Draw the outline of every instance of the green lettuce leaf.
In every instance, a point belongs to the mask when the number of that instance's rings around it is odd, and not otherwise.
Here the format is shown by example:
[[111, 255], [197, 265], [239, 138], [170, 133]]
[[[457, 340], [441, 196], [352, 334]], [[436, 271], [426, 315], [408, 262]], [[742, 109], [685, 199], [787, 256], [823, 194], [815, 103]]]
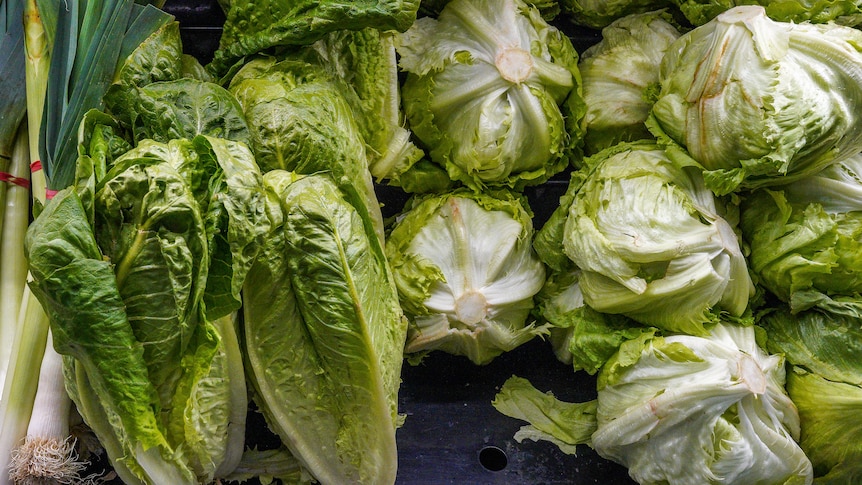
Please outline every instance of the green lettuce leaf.
[[261, 52], [273, 47], [289, 45], [308, 45], [318, 40], [328, 33], [339, 30], [359, 30], [366, 27], [372, 27], [384, 31], [390, 30], [405, 31], [416, 18], [419, 0], [388, 0], [383, 2], [366, 0], [346, 2], [329, 0], [284, 2], [275, 0], [235, 0], [230, 2], [218, 48], [209, 67], [213, 72], [223, 73], [235, 62], [242, 57]]
[[527, 379], [513, 376], [506, 380], [491, 403], [496, 410], [510, 417], [529, 422], [519, 430], [514, 437], [519, 443], [525, 439], [531, 439], [535, 441], [544, 440], [554, 443], [565, 453], [576, 454], [578, 444], [591, 446], [591, 435], [596, 431], [596, 408], [597, 404], [595, 400], [582, 403], [570, 403], [558, 400], [551, 392], [543, 392], [535, 388]]

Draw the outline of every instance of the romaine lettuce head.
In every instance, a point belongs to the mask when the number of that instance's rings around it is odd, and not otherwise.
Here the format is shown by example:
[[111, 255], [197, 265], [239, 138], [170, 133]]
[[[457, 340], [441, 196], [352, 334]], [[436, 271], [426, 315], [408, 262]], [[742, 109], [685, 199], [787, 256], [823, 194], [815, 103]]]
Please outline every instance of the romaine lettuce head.
[[664, 151], [652, 142], [641, 141], [617, 145], [585, 160], [588, 172], [583, 183], [574, 187], [565, 223], [561, 249], [581, 271], [579, 284], [587, 305], [600, 312], [622, 314], [646, 325], [694, 334], [705, 334], [704, 323], [716, 319], [720, 309], [738, 317], [746, 310], [753, 288], [737, 237], [732, 226], [718, 214], [714, 194], [704, 186], [698, 167], [678, 165], [668, 158]]
[[118, 66], [112, 82], [104, 96], [105, 107], [125, 123], [129, 121], [127, 117], [135, 112], [134, 106], [137, 88], [156, 82], [173, 81], [182, 78], [183, 52], [179, 21], [170, 21], [161, 26], [139, 44], [126, 56], [121, 57], [122, 61]]
[[754, 328], [719, 323], [705, 336], [677, 335], [624, 345], [618, 354], [600, 371], [598, 383], [597, 429], [592, 436], [592, 445], [598, 454], [627, 467], [631, 476], [640, 484], [797, 484], [811, 484], [813, 466], [795, 440], [799, 437], [799, 418], [795, 406], [784, 390], [785, 378], [784, 358], [767, 353], [758, 346]]
[[249, 380], [256, 392], [255, 397], [271, 429], [279, 435], [287, 448], [320, 483], [345, 484], [387, 484], [395, 482], [397, 463], [395, 431], [401, 420], [396, 408], [407, 323], [398, 302], [397, 291], [379, 241], [362, 220], [368, 215], [357, 211], [327, 173], [302, 176], [276, 169], [264, 175], [270, 194], [269, 214], [273, 230], [249, 273], [244, 286], [244, 320], [245, 350]]
[[188, 78], [171, 81], [156, 82], [140, 87], [128, 87], [134, 94], [127, 94], [132, 104], [125, 113], [134, 139], [139, 142], [148, 139], [166, 142], [174, 139], [185, 138], [191, 139], [198, 135], [204, 135], [241, 142], [245, 144], [250, 144], [250, 130], [240, 105], [227, 89], [215, 83]]
[[543, 182], [566, 167], [582, 137], [579, 126], [583, 108], [576, 52], [566, 35], [543, 20], [538, 11], [519, 0], [456, 0], [447, 4], [438, 18], [422, 17], [402, 36], [398, 48], [401, 68], [408, 73], [401, 93], [409, 127], [423, 144], [431, 160], [446, 168], [451, 178], [476, 188], [501, 185], [516, 188]]
[[365, 139], [354, 109], [348, 98], [352, 93], [344, 80], [332, 75], [320, 57], [313, 51], [304, 51], [294, 56], [279, 57], [259, 56], [246, 62], [232, 78], [228, 88], [241, 105], [251, 131], [251, 147], [262, 172], [278, 169], [307, 174], [324, 171], [331, 173], [341, 189], [358, 196], [352, 199], [359, 210], [372, 215], [371, 219], [382, 241], [383, 222], [370, 171]]
[[[51, 200], [29, 228], [26, 243], [34, 291], [50, 319], [55, 348], [66, 357], [68, 388], [82, 416], [106, 445], [112, 463], [126, 483], [207, 483], [235, 467], [241, 456], [247, 403], [244, 376], [233, 324], [228, 321], [210, 321], [203, 305], [213, 252], [210, 242], [213, 228], [208, 226], [209, 199], [196, 191], [202, 187], [216, 189], [223, 173], [198, 150], [204, 140], [175, 140], [169, 144], [143, 145], [113, 159], [101, 173], [92, 166], [104, 138], [90, 136], [89, 154], [79, 157], [78, 181]], [[234, 197], [239, 192], [220, 189], [210, 197]]]
[[708, 23], [685, 34], [669, 48], [662, 62], [660, 77], [661, 89], [648, 121], [651, 131], [679, 151], [685, 152], [705, 168], [707, 185], [717, 193], [723, 194], [742, 189], [787, 183], [817, 172], [833, 162], [862, 151], [862, 31], [837, 25], [777, 22], [768, 18], [761, 6], [742, 6], [726, 11]]
[[409, 169], [424, 156], [424, 152], [413, 144], [411, 132], [404, 127], [395, 45], [396, 34], [392, 32], [382, 32], [373, 28], [367, 28], [357, 31], [337, 31], [329, 34], [312, 46], [321, 57], [321, 62], [339, 78], [344, 80], [352, 93], [345, 92], [346, 99], [354, 105], [354, 114], [368, 148], [369, 169], [376, 180], [400, 185], [400, 176]]
[[442, 194], [432, 194], [413, 198], [399, 217], [387, 239], [386, 250], [398, 289], [402, 306], [410, 321], [405, 353], [420, 354], [434, 350], [465, 356], [477, 364], [486, 364], [496, 357], [545, 332], [545, 328], [527, 324], [534, 305], [533, 298], [545, 281], [545, 268], [531, 247], [533, 232], [531, 215], [523, 199], [506, 190], [478, 193], [463, 188]]
[[632, 14], [618, 19], [603, 29], [601, 41], [582, 52], [579, 64], [583, 85], [583, 95], [586, 105], [584, 145], [586, 154], [593, 154], [618, 142], [654, 138], [645, 125], [652, 105], [648, 93], [658, 85], [660, 63], [669, 45], [679, 37], [680, 33], [672, 22], [672, 16], [666, 11], [654, 11], [641, 14]]
[[857, 418], [862, 411], [862, 338], [862, 318], [814, 310], [805, 311], [794, 315], [784, 307], [770, 313], [759, 322], [765, 328], [768, 339], [766, 345], [770, 351], [783, 354], [792, 367], [787, 376], [787, 391], [799, 410], [801, 429], [800, 444], [813, 463], [816, 483], [850, 484], [859, 482], [862, 477], [862, 425]]
[[742, 233], [750, 248], [749, 260], [752, 272], [759, 278], [759, 283], [785, 302], [796, 312], [815, 306], [834, 310], [851, 311], [862, 317], [862, 214], [862, 155], [856, 155], [848, 159], [831, 165], [818, 173], [783, 186], [759, 190], [745, 197], [741, 205], [741, 225]]

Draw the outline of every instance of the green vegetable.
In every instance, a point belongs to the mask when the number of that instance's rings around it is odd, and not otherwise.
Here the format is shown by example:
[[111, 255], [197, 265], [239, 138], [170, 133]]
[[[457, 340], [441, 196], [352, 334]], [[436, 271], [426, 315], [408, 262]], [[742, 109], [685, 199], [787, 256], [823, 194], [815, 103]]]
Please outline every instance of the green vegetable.
[[478, 189], [488, 186], [508, 186], [516, 189], [544, 182], [579, 158], [583, 111], [577, 53], [566, 35], [546, 22], [537, 10], [520, 1], [456, 0], [447, 4], [437, 19], [427, 17], [419, 18], [401, 38], [398, 48], [401, 68], [407, 72], [402, 97], [409, 127], [421, 141], [431, 160], [446, 169], [451, 178]]
[[765, 8], [766, 14], [775, 21], [801, 23], [823, 23], [834, 22], [838, 24], [856, 26], [862, 19], [862, 10], [859, 3], [854, 1], [821, 1], [799, 0], [759, 0], [749, 1], [727, 0], [672, 0], [687, 20], [694, 25], [701, 25], [711, 20], [725, 11], [739, 5], [760, 5]]
[[281, 59], [265, 56], [257, 57], [244, 64], [230, 81], [229, 90], [239, 101], [251, 132], [251, 147], [263, 172], [279, 169], [305, 174], [327, 171], [332, 173], [341, 189], [351, 193], [351, 202], [356, 204], [357, 210], [371, 215], [367, 222], [373, 225], [381, 241], [383, 236], [383, 220], [369, 168], [369, 160], [363, 133], [348, 97], [351, 93], [344, 80], [333, 76], [315, 52], [304, 51]]
[[812, 465], [795, 440], [799, 438], [799, 415], [784, 389], [785, 373], [783, 357], [764, 352], [756, 342], [754, 328], [717, 324], [706, 337], [680, 335], [658, 338], [642, 343], [634, 341], [631, 348], [625, 348], [601, 370], [598, 383], [597, 430], [592, 436], [592, 446], [602, 456], [624, 465], [635, 480], [643, 484], [675, 483], [708, 484], [766, 484], [811, 483]]
[[652, 104], [648, 94], [658, 85], [660, 63], [669, 45], [679, 37], [680, 33], [672, 22], [672, 16], [666, 11], [655, 11], [647, 13], [627, 15], [618, 19], [603, 29], [601, 40], [583, 52], [578, 66], [582, 77], [584, 98], [587, 108], [585, 119], [585, 152], [592, 154], [619, 142], [653, 138], [644, 122], [648, 117]]
[[62, 48], [52, 50], [47, 89], [44, 119], [40, 133], [39, 150], [49, 189], [58, 190], [73, 184], [77, 154], [77, 129], [84, 114], [91, 109], [101, 109], [104, 97], [120, 64], [143, 42], [161, 27], [173, 21], [173, 17], [150, 5], [141, 6], [130, 0], [120, 0], [113, 2], [89, 1], [72, 2], [68, 7], [58, 2], [54, 7], [56, 16], [56, 32], [52, 37], [56, 45]]
[[211, 71], [222, 74], [244, 56], [259, 53], [273, 47], [307, 45], [314, 43], [328, 33], [339, 30], [360, 30], [366, 27], [372, 27], [384, 31], [392, 30], [403, 31], [409, 27], [416, 17], [420, 0], [396, 0], [378, 1], [362, 0], [347, 2], [331, 0], [307, 0], [288, 2], [277, 0], [235, 0], [230, 2], [218, 48], [209, 67]]
[[346, 81], [352, 92], [344, 91], [346, 98], [354, 107], [353, 111], [367, 146], [366, 152], [371, 173], [378, 181], [386, 180], [395, 185], [400, 185], [400, 177], [424, 156], [424, 152], [413, 144], [410, 131], [403, 127], [403, 119], [395, 44], [396, 35], [392, 32], [382, 32], [373, 28], [366, 28], [359, 31], [335, 31], [314, 44], [314, 48], [321, 56], [321, 63], [337, 77]]
[[786, 183], [815, 173], [830, 164], [862, 151], [862, 125], [859, 121], [862, 104], [862, 31], [833, 24], [797, 24], [770, 20], [761, 6], [743, 6], [726, 11], [710, 22], [685, 34], [672, 45], [663, 59], [660, 76], [661, 89], [648, 121], [650, 130], [671, 147], [674, 158], [690, 156], [704, 168], [707, 186], [718, 194], [725, 194], [738, 190]]
[[[78, 409], [105, 447], [115, 469], [126, 483], [203, 483], [232, 470], [241, 458], [246, 407], [245, 381], [233, 324], [223, 320], [236, 305], [229, 302], [216, 314], [217, 305], [203, 305], [210, 291], [210, 262], [218, 260], [220, 252], [212, 237], [223, 231], [233, 251], [238, 224], [233, 217], [254, 212], [238, 211], [231, 206], [256, 205], [254, 193], [243, 188], [254, 162], [237, 165], [237, 159], [253, 160], [247, 148], [233, 142], [200, 136], [192, 140], [174, 140], [165, 145], [144, 144], [110, 161], [101, 178], [93, 162], [99, 158], [101, 137], [92, 138], [90, 147], [82, 146], [76, 186], [61, 190], [29, 227], [26, 245], [34, 281], [32, 288], [50, 318], [55, 348], [66, 357], [67, 388]], [[233, 256], [236, 264], [255, 253], [241, 243], [242, 256]], [[235, 287], [242, 286], [242, 264], [234, 266]], [[263, 221], [249, 220], [246, 225], [253, 227]], [[220, 202], [201, 205], [212, 198]]]
[[813, 310], [792, 314], [787, 308], [768, 313], [760, 322], [767, 334], [767, 348], [774, 352], [783, 354], [792, 367], [787, 376], [787, 391], [799, 411], [801, 427], [800, 445], [814, 465], [815, 483], [856, 483], [862, 476], [862, 426], [854, 418], [862, 409], [862, 364], [858, 358], [862, 349], [862, 322], [858, 317]]
[[814, 306], [839, 311], [846, 311], [862, 317], [862, 245], [862, 156], [857, 155], [841, 162], [836, 162], [818, 173], [783, 186], [756, 191], [744, 198], [741, 208], [741, 228], [750, 248], [750, 261], [752, 270], [760, 283], [797, 312]]
[[27, 149], [27, 132], [21, 133], [26, 110], [26, 86], [24, 56], [23, 2], [4, 1], [0, 3], [0, 80], [0, 151], [0, 243], [3, 247], [0, 262], [0, 299], [3, 309], [0, 319], [0, 390], [4, 386], [17, 324], [17, 316], [26, 279], [26, 264], [20, 248], [29, 216], [29, 155]]
[[406, 326], [390, 271], [377, 236], [363, 220], [369, 215], [358, 211], [327, 173], [300, 176], [278, 169], [265, 174], [272, 202], [268, 205], [273, 230], [244, 283], [243, 299], [245, 347], [249, 380], [269, 425], [304, 468], [321, 483], [394, 483], [397, 465], [395, 430], [401, 419], [396, 410]]
[[530, 213], [525, 201], [508, 191], [478, 193], [461, 189], [441, 194], [432, 194], [414, 198], [398, 218], [387, 239], [386, 250], [398, 288], [401, 304], [411, 322], [405, 352], [409, 354], [422, 354], [435, 349], [467, 357], [476, 364], [486, 364], [502, 353], [513, 349], [536, 336], [546, 333], [546, 329], [528, 322], [534, 303], [533, 298], [545, 282], [545, 268], [531, 248], [533, 229]]
[[644, 13], [669, 6], [672, 3], [668, 0], [560, 0], [559, 2], [562, 12], [562, 16], [576, 25], [584, 26], [596, 29], [602, 29], [617, 20], [629, 15]]
[[585, 160], [587, 171], [581, 184], [571, 184], [565, 202], [539, 234], [546, 246], [556, 240], [556, 250], [568, 256], [581, 273], [578, 280], [586, 305], [599, 312], [625, 315], [641, 323], [672, 331], [703, 335], [705, 322], [716, 319], [720, 310], [740, 317], [746, 309], [753, 289], [734, 228], [719, 215], [714, 195], [704, 185], [698, 167], [676, 165], [654, 142], [642, 141], [617, 145]]
[[784, 358], [769, 354], [759, 346], [754, 328], [719, 323], [705, 337], [681, 335], [628, 340], [599, 373], [597, 400], [569, 404], [536, 389], [524, 379], [513, 377], [506, 381], [493, 403], [500, 412], [529, 423], [514, 436], [519, 441], [525, 438], [551, 441], [568, 453], [575, 453], [577, 445], [587, 444], [601, 456], [626, 466], [631, 477], [639, 484], [769, 484], [812, 483], [812, 464], [797, 443], [800, 435], [799, 414], [784, 389], [785, 379]]
[[597, 404], [595, 400], [582, 403], [567, 403], [559, 400], [550, 392], [544, 393], [533, 387], [531, 383], [525, 379], [515, 376], [506, 380], [492, 403], [496, 410], [508, 416], [528, 422], [529, 424], [520, 428], [514, 437], [516, 441], [520, 442], [526, 439], [551, 441], [566, 453], [575, 454], [577, 450], [577, 445], [584, 444], [590, 445], [591, 435], [596, 431], [596, 408]]
[[537, 295], [537, 315], [552, 325], [549, 332], [549, 339], [556, 356], [561, 362], [572, 365], [574, 371], [583, 370], [590, 374], [595, 374], [619, 349], [624, 342], [631, 340], [652, 338], [657, 332], [656, 327], [646, 327], [631, 319], [622, 315], [599, 312], [586, 305], [579, 283], [581, 271], [577, 269], [569, 271], [551, 273], [542, 289]]

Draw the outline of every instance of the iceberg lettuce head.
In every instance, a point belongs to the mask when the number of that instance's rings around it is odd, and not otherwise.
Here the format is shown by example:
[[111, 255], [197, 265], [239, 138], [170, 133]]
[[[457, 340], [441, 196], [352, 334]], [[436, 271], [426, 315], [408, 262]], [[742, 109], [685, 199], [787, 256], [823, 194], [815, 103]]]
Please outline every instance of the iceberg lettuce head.
[[[698, 168], [680, 166], [669, 159], [663, 150], [651, 141], [617, 144], [585, 160], [587, 173], [581, 185], [570, 185], [570, 206], [558, 209], [566, 217], [551, 217], [562, 230], [557, 232], [562, 250], [581, 271], [579, 283], [586, 304], [597, 311], [625, 315], [643, 324], [694, 334], [705, 334], [703, 323], [716, 319], [719, 308], [736, 316], [743, 315], [753, 288], [734, 228], [719, 213], [713, 193], [706, 188]], [[547, 224], [541, 231], [550, 234], [556, 230]]]
[[644, 343], [631, 341], [633, 349], [625, 345], [616, 357], [608, 362], [599, 374], [596, 416], [597, 428], [592, 437], [592, 446], [602, 456], [624, 465], [635, 480], [642, 484], [779, 484], [812, 482], [812, 465], [796, 441], [800, 433], [798, 412], [784, 389], [785, 377], [784, 358], [766, 353], [757, 345], [753, 327], [718, 324], [705, 336], [678, 335], [652, 339]]
[[456, 0], [447, 4], [438, 18], [422, 17], [402, 36], [397, 50], [400, 55], [400, 66], [407, 74], [402, 93], [405, 112], [410, 128], [427, 149], [430, 159], [447, 170], [450, 177], [475, 188], [490, 186], [520, 187], [543, 182], [566, 167], [582, 138], [580, 123], [583, 113], [577, 53], [567, 35], [545, 22], [538, 11], [520, 0]]
[[704, 166], [707, 185], [717, 193], [723, 194], [742, 189], [781, 184], [815, 173], [829, 164], [862, 151], [862, 52], [862, 31], [840, 25], [779, 22], [770, 20], [761, 6], [744, 6], [731, 9], [680, 37], [668, 50], [663, 60], [660, 76], [661, 89], [648, 122], [655, 134]]
[[533, 228], [530, 213], [521, 198], [508, 191], [478, 193], [463, 189], [446, 193], [415, 197], [407, 206], [388, 236], [386, 247], [403, 307], [410, 321], [406, 352], [414, 355], [436, 350], [466, 356], [475, 363], [483, 364], [546, 331], [527, 322], [534, 305], [533, 298], [545, 281], [545, 268], [531, 247]]

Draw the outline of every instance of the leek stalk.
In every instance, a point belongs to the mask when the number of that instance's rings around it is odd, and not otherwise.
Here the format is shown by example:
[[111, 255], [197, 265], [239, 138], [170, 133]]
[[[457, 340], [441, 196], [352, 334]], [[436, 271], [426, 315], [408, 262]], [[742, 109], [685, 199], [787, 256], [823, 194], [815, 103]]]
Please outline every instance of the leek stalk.
[[[17, 1], [0, 0], [0, 27], [4, 30], [0, 38], [0, 208], [5, 208], [8, 188], [13, 179], [9, 171], [18, 129], [26, 111], [24, 69], [22, 69], [23, 45], [22, 4]], [[0, 325], [0, 387], [3, 386], [9, 362], [12, 342], [9, 336], [14, 332], [14, 328], [6, 328]], [[7, 309], [5, 303], [0, 303], [0, 313], [14, 315], [17, 304]], [[5, 210], [0, 210], [0, 233], [2, 229]]]

